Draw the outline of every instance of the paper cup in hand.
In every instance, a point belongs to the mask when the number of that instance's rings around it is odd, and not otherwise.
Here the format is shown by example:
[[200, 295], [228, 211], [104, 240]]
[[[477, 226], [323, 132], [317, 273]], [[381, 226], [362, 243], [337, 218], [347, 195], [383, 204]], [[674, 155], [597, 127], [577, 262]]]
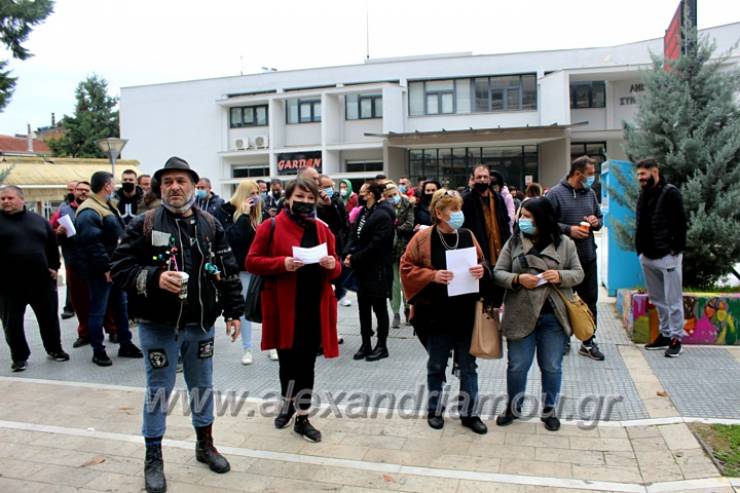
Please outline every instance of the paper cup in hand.
[[585, 232], [589, 232], [591, 226], [589, 222], [583, 221], [582, 221], [579, 226], [580, 226], [580, 229]]
[[179, 298], [183, 300], [187, 299], [188, 293], [188, 289], [189, 273], [177, 271], [179, 272], [175, 272], [180, 276], [180, 283], [181, 283], [180, 287]]

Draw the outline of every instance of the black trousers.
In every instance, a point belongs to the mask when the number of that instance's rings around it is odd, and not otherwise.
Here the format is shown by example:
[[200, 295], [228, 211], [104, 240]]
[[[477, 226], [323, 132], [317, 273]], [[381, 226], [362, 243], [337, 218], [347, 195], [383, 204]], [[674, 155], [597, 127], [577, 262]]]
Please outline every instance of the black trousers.
[[315, 363], [321, 341], [321, 324], [317, 314], [303, 313], [297, 309], [293, 346], [289, 349], [278, 349], [279, 373], [282, 396], [287, 400], [294, 400], [295, 407], [304, 411], [310, 409], [315, 377]]
[[373, 334], [372, 325], [372, 314], [374, 311], [378, 324], [377, 331], [378, 347], [386, 347], [389, 330], [389, 318], [387, 306], [387, 297], [379, 296], [370, 296], [359, 291], [357, 294], [361, 333], [363, 345], [370, 346]]
[[[584, 271], [584, 278], [582, 283], [575, 288], [575, 291], [588, 306], [594, 317], [594, 324], [598, 324], [597, 312], [598, 290], [597, 259], [586, 262], [582, 262], [582, 267]], [[594, 330], [594, 337], [596, 333], [596, 329]]]
[[14, 362], [26, 361], [31, 354], [26, 338], [24, 328], [24, 316], [26, 308], [29, 304], [36, 315], [44, 348], [49, 353], [61, 351], [60, 328], [58, 313], [58, 294], [55, 280], [45, 279], [34, 285], [32, 292], [23, 294], [0, 295], [0, 317], [2, 321], [6, 341], [10, 349], [11, 357]]
[[75, 311], [74, 307], [73, 307], [71, 291], [68, 281], [67, 283], [66, 296], [65, 300], [65, 304], [63, 308], [64, 311], [74, 313]]

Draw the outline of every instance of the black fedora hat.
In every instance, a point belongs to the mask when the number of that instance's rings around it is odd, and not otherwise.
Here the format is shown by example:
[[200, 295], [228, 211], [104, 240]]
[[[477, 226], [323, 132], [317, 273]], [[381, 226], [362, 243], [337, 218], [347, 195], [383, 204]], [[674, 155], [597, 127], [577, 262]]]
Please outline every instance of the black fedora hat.
[[163, 168], [159, 169], [154, 173], [153, 178], [158, 184], [161, 184], [161, 175], [168, 171], [185, 171], [189, 173], [196, 184], [199, 180], [199, 175], [195, 171], [191, 169], [187, 161], [181, 158], [173, 156], [167, 160]]

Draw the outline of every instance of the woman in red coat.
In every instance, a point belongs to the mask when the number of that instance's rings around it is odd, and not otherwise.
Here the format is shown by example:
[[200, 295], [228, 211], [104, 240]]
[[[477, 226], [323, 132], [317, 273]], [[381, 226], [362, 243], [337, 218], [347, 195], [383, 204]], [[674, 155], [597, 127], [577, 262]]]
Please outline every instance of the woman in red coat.
[[[262, 330], [262, 350], [277, 349], [281, 390], [285, 402], [274, 422], [277, 428], [285, 428], [298, 410], [293, 431], [314, 442], [321, 442], [321, 433], [308, 422], [308, 415], [314, 382], [314, 366], [319, 347], [323, 347], [324, 357], [338, 357], [337, 324], [337, 304], [330, 282], [341, 274], [341, 265], [335, 250], [335, 238], [327, 226], [316, 218], [316, 206], [320, 193], [314, 181], [300, 177], [286, 187], [285, 208], [273, 221], [264, 221], [258, 229], [246, 260], [246, 268], [250, 273], [264, 277], [261, 301], [263, 319]], [[306, 264], [293, 257], [293, 247], [311, 248], [325, 243], [328, 255], [315, 264]]]

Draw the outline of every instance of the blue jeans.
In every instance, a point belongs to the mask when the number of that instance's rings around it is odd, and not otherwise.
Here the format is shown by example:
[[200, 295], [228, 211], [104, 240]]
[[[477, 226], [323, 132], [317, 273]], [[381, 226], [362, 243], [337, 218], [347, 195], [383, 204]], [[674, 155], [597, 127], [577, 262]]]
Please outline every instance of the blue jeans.
[[189, 403], [194, 427], [203, 427], [213, 424], [213, 368], [212, 361], [214, 346], [214, 327], [205, 331], [196, 325], [188, 325], [176, 335], [173, 327], [141, 321], [139, 325], [139, 335], [142, 351], [145, 357], [146, 377], [146, 390], [143, 414], [142, 435], [147, 438], [156, 438], [164, 436], [166, 429], [167, 404], [175, 384], [178, 354], [182, 355], [183, 372], [189, 395]]
[[117, 331], [119, 343], [122, 346], [130, 343], [132, 338], [129, 328], [126, 293], [117, 286], [107, 282], [104, 276], [94, 275], [88, 281], [90, 300], [90, 310], [88, 322], [88, 335], [94, 352], [100, 352], [105, 351], [103, 322], [110, 303]]
[[545, 395], [545, 407], [556, 407], [560, 391], [562, 379], [562, 364], [565, 333], [556, 316], [552, 313], [545, 313], [539, 317], [534, 331], [526, 337], [516, 340], [507, 340], [508, 354], [507, 381], [507, 391], [509, 402], [514, 404], [516, 411], [521, 411], [521, 405], [526, 386], [528, 373], [536, 350], [538, 363], [541, 372], [542, 390]]
[[[250, 321], [245, 318], [243, 314], [240, 318], [240, 324], [242, 344], [244, 350], [251, 349], [252, 347], [252, 326]], [[240, 271], [239, 275], [242, 286], [242, 292], [247, 294], [249, 285], [252, 275], [246, 271]]]
[[427, 386], [429, 394], [427, 411], [438, 415], [444, 411], [444, 405], [440, 403], [446, 372], [450, 351], [454, 350], [455, 360], [460, 370], [460, 394], [462, 401], [460, 412], [461, 416], [476, 416], [478, 400], [478, 380], [476, 358], [469, 353], [472, 336], [462, 337], [444, 333], [432, 333], [428, 335], [427, 344], [428, 359], [427, 366]]

